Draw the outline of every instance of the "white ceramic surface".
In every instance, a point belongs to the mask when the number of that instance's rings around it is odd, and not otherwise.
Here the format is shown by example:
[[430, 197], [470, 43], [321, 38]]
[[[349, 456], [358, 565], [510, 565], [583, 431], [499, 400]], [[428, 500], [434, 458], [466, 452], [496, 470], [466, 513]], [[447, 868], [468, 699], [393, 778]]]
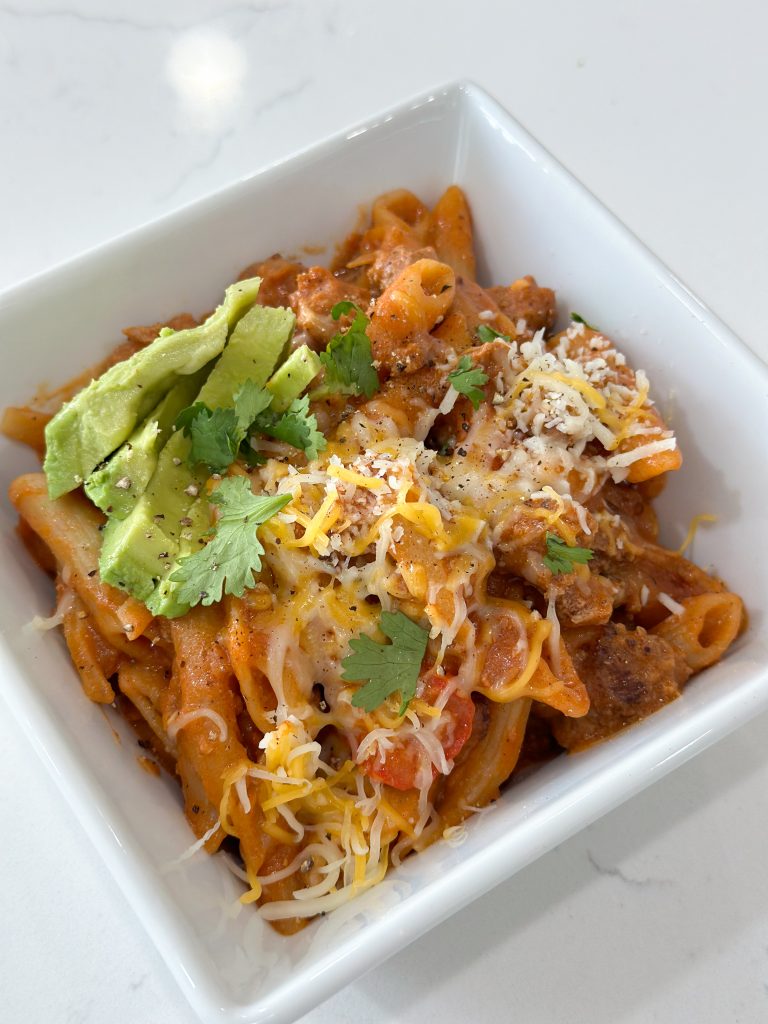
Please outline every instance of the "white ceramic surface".
[[[375, 891], [288, 941], [277, 936], [253, 914], [225, 915], [238, 889], [222, 863], [202, 857], [182, 870], [166, 873], [161, 868], [190, 842], [173, 788], [134, 769], [130, 735], [117, 747], [97, 708], [71, 699], [74, 682], [58, 637], [33, 635], [22, 626], [34, 613], [47, 610], [48, 592], [14, 541], [11, 514], [3, 509], [2, 557], [10, 584], [2, 610], [5, 698], [54, 770], [60, 785], [198, 1012], [206, 1021], [290, 1020], [520, 867], [768, 705], [765, 583], [753, 573], [750, 553], [759, 541], [768, 488], [758, 479], [745, 502], [743, 483], [760, 457], [759, 440], [744, 425], [740, 408], [768, 411], [768, 375], [760, 364], [497, 105], [474, 87], [452, 87], [421, 98], [253, 178], [0, 296], [1, 336], [21, 339], [24, 357], [0, 385], [0, 405], [24, 397], [44, 374], [52, 381], [95, 358], [124, 322], [150, 321], [184, 307], [200, 313], [245, 263], [272, 250], [295, 251], [305, 242], [330, 244], [354, 223], [354, 205], [403, 182], [430, 200], [453, 179], [465, 187], [472, 201], [484, 278], [501, 281], [529, 271], [557, 289], [562, 310], [577, 308], [620, 341], [629, 356], [675, 397], [675, 426], [687, 457], [685, 475], [674, 482], [662, 500], [668, 540], [677, 541], [703, 501], [722, 521], [697, 542], [696, 559], [725, 571], [753, 611], [751, 630], [728, 660], [691, 685], [683, 700], [600, 748], [557, 762], [511, 791], [494, 811], [473, 823], [469, 841], [458, 850], [441, 845], [408, 862]], [[29, 460], [4, 441], [0, 460], [3, 484]], [[727, 461], [716, 466], [712, 456], [725, 427], [734, 443]]]

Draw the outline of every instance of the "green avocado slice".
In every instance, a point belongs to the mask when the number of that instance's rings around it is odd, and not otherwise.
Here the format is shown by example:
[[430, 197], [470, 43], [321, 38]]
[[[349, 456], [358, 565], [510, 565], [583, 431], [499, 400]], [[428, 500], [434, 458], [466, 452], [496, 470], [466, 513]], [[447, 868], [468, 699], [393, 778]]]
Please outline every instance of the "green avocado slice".
[[266, 384], [267, 389], [272, 392], [273, 396], [270, 408], [277, 413], [286, 411], [293, 400], [298, 398], [322, 368], [322, 364], [317, 354], [306, 345], [301, 345], [279, 367]]
[[[155, 472], [146, 490], [125, 520], [110, 519], [104, 529], [99, 564], [101, 579], [126, 591], [148, 606], [159, 581], [173, 570], [183, 541], [191, 545], [205, 533], [210, 523], [206, 502], [200, 502], [197, 496], [204, 493], [207, 472], [199, 470], [191, 471], [184, 460], [190, 442], [178, 431], [161, 451]], [[192, 506], [205, 507], [205, 515], [191, 515]], [[154, 614], [166, 614], [158, 609]]]
[[114, 454], [104, 466], [95, 470], [85, 481], [84, 490], [91, 501], [111, 518], [124, 520], [145, 490], [157, 465], [158, 455], [172, 433], [174, 424], [180, 412], [192, 403], [211, 368], [210, 364], [195, 374], [180, 378], [149, 416]]
[[228, 344], [216, 366], [216, 373], [209, 381], [210, 385], [202, 388], [197, 400], [204, 402], [211, 408], [232, 406], [235, 394], [247, 378], [262, 387], [276, 366], [281, 362], [295, 323], [295, 316], [292, 310], [280, 307], [276, 308], [254, 305], [242, 318], [233, 331]]
[[[173, 433], [159, 454], [156, 467], [145, 490], [126, 519], [110, 521], [104, 531], [104, 541], [100, 558], [100, 574], [105, 582], [121, 587], [146, 604], [154, 614], [174, 617], [190, 610], [175, 599], [176, 584], [169, 580], [179, 558], [198, 550], [210, 525], [210, 507], [204, 496], [208, 472], [204, 467], [188, 465], [190, 440], [180, 430]], [[293, 311], [281, 308], [255, 307], [241, 320], [196, 398], [211, 408], [233, 407], [235, 393], [246, 378], [263, 387], [288, 342], [295, 322]]]
[[126, 360], [115, 365], [91, 383], [62, 408], [46, 427], [46, 452], [44, 467], [52, 500], [80, 486], [94, 469], [128, 439], [132, 432], [182, 376], [194, 374], [222, 352], [230, 332], [257, 297], [261, 279], [252, 277], [227, 288], [222, 304], [198, 327], [175, 332], [163, 332], [155, 341]]

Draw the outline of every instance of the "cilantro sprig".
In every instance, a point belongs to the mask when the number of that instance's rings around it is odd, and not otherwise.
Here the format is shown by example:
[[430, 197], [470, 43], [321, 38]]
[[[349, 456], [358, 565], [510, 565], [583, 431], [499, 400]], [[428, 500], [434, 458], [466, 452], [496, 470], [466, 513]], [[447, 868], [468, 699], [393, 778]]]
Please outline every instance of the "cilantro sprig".
[[595, 552], [586, 548], [575, 546], [568, 546], [562, 538], [554, 534], [546, 533], [546, 554], [543, 559], [544, 563], [554, 575], [572, 573], [575, 564], [585, 564], [593, 558]]
[[226, 469], [235, 459], [242, 439], [235, 410], [231, 408], [209, 408], [205, 403], [198, 402], [182, 411], [176, 422], [177, 429], [182, 429], [191, 441], [188, 462], [193, 466], [203, 462], [213, 472], [220, 472]]
[[285, 412], [277, 414], [268, 409], [257, 416], [252, 426], [252, 432], [263, 434], [285, 442], [304, 452], [308, 460], [314, 460], [327, 445], [326, 438], [318, 428], [316, 417], [309, 412], [309, 395], [293, 400]]
[[318, 428], [316, 417], [309, 412], [309, 399], [307, 395], [293, 401], [286, 411], [277, 414], [270, 408], [273, 398], [271, 392], [248, 379], [234, 396], [233, 408], [209, 408], [205, 403], [197, 402], [180, 413], [176, 421], [176, 429], [182, 429], [190, 439], [189, 461], [191, 465], [204, 464], [213, 472], [224, 472], [240, 454], [251, 464], [258, 462], [258, 457], [246, 440], [251, 433], [259, 433], [284, 441], [304, 452], [309, 460], [314, 459], [326, 446], [326, 439]]
[[372, 712], [392, 694], [399, 691], [401, 698], [400, 714], [404, 713], [410, 700], [415, 696], [418, 679], [429, 636], [428, 632], [399, 611], [393, 613], [384, 611], [381, 616], [379, 625], [382, 633], [391, 640], [391, 644], [381, 644], [364, 635], [350, 640], [350, 647], [354, 653], [342, 660], [342, 679], [349, 681], [367, 680], [367, 684], [357, 690], [352, 699], [353, 706]]
[[178, 599], [192, 607], [201, 602], [206, 606], [221, 600], [224, 593], [241, 597], [246, 589], [254, 585], [253, 574], [261, 570], [261, 559], [264, 549], [257, 535], [257, 528], [282, 509], [291, 499], [291, 495], [261, 496], [254, 495], [246, 478], [241, 476], [224, 479], [208, 499], [220, 508], [218, 520], [206, 545], [194, 554], [180, 559], [178, 567], [170, 577], [170, 581], [181, 584], [177, 592]]
[[481, 369], [474, 364], [468, 355], [463, 355], [459, 361], [456, 368], [448, 374], [448, 380], [455, 390], [469, 398], [474, 408], [478, 408], [481, 400], [485, 397], [482, 388], [488, 381], [488, 375]]
[[269, 407], [273, 399], [273, 395], [266, 388], [258, 386], [253, 380], [247, 379], [234, 397], [234, 405], [240, 430], [244, 437], [257, 417]]
[[575, 312], [571, 312], [570, 315], [571, 321], [576, 323], [583, 324], [586, 328], [590, 330], [597, 331], [597, 328], [592, 325], [585, 320], [581, 315]]
[[379, 376], [373, 363], [371, 343], [366, 331], [370, 321], [363, 311], [352, 302], [345, 300], [335, 304], [331, 311], [332, 318], [337, 322], [341, 316], [354, 311], [355, 315], [351, 325], [346, 332], [336, 334], [327, 345], [326, 351], [318, 354], [325, 369], [324, 383], [314, 393], [320, 395], [332, 393], [350, 395], [363, 394], [368, 398], [378, 391], [380, 386]]
[[477, 339], [484, 343], [490, 342], [497, 338], [509, 343], [511, 340], [510, 336], [499, 331], [487, 324], [479, 324], [475, 332]]

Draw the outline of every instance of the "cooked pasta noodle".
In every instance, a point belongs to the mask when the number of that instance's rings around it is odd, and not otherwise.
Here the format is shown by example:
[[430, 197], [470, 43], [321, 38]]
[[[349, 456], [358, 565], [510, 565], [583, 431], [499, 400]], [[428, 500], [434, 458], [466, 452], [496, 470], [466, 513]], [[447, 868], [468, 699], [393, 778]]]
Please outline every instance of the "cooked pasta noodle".
[[[529, 277], [486, 289], [477, 283], [470, 208], [460, 188], [452, 185], [431, 209], [406, 189], [375, 200], [370, 221], [345, 241], [331, 270], [272, 256], [243, 272], [265, 308], [289, 307], [297, 326], [290, 345], [320, 379], [276, 421], [251, 416], [251, 453], [241, 447], [220, 470], [188, 477], [189, 509], [179, 526], [191, 530], [196, 508], [207, 514], [191, 553], [164, 550], [156, 557], [168, 565], [206, 553], [227, 517], [213, 508], [229, 480], [274, 503], [258, 524], [260, 553], [242, 586], [200, 592], [181, 612], [156, 613], [120, 578], [104, 581], [104, 553], [117, 528], [111, 504], [95, 507], [78, 486], [52, 501], [42, 472], [20, 476], [9, 489], [25, 544], [56, 582], [56, 613], [40, 627], [60, 626], [88, 699], [118, 706], [137, 730], [141, 745], [178, 776], [195, 842], [179, 859], [223, 846], [240, 857], [232, 870], [246, 885], [241, 902], [253, 904], [286, 935], [380, 881], [389, 865], [439, 839], [458, 844], [466, 838], [463, 821], [498, 798], [503, 787], [541, 760], [604, 740], [678, 696], [689, 677], [721, 659], [746, 624], [742, 603], [721, 581], [659, 544], [651, 497], [682, 460], [676, 438], [652, 402], [647, 375], [631, 368], [612, 340], [577, 317], [556, 334], [555, 294]], [[88, 371], [67, 386], [4, 414], [3, 431], [42, 454], [59, 405], [74, 399], [93, 376]], [[126, 330], [127, 340], [92, 373], [95, 377], [175, 333], [194, 329], [196, 320], [184, 314], [163, 324]], [[401, 675], [371, 698], [374, 676], [351, 671], [365, 647], [369, 658], [403, 657], [412, 668], [412, 692]], [[184, 445], [184, 428], [156, 421], [140, 435], [159, 468], [172, 444]], [[366, 376], [333, 385], [334, 347], [362, 362]], [[234, 426], [236, 416], [216, 407], [205, 414]], [[296, 424], [320, 437], [313, 450]], [[125, 474], [113, 485], [126, 493], [134, 484]], [[166, 460], [185, 481], [182, 457]]]

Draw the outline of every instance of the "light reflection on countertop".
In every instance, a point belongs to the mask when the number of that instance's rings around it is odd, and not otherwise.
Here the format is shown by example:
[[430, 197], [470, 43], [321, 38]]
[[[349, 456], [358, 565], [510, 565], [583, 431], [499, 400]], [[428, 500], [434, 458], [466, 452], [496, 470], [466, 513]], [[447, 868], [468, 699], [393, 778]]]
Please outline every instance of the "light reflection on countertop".
[[220, 130], [222, 123], [235, 117], [242, 102], [247, 79], [248, 59], [245, 47], [219, 28], [201, 27], [186, 30], [175, 37], [171, 43], [165, 67], [167, 78], [176, 95], [183, 120], [190, 130], [214, 133]]

